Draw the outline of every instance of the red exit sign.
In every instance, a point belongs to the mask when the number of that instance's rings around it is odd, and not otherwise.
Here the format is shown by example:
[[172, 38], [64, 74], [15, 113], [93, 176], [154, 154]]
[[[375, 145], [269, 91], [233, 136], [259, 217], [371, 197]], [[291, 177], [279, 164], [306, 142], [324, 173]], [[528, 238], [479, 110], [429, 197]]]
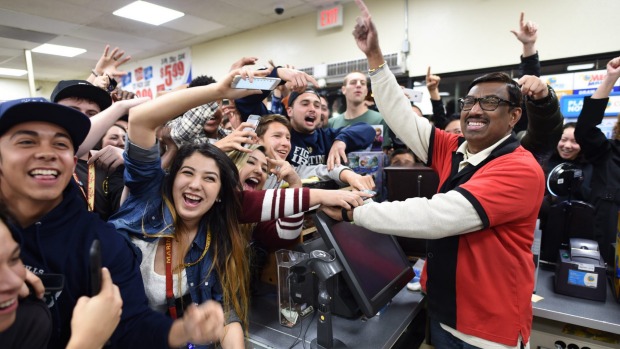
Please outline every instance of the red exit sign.
[[318, 11], [317, 22], [317, 29], [322, 30], [337, 27], [341, 27], [343, 24], [343, 5], [337, 5], [332, 7], [322, 9]]

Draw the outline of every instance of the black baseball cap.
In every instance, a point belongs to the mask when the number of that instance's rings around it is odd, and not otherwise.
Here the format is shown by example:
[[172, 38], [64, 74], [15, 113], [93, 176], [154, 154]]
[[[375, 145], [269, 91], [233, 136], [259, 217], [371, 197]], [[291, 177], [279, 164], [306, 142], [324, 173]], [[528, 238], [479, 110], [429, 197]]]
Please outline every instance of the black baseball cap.
[[289, 94], [288, 103], [288, 107], [292, 107], [293, 104], [296, 98], [300, 95], [307, 93], [312, 93], [320, 97], [317, 91], [311, 88], [307, 88], [302, 92], [300, 92], [294, 91]]
[[55, 103], [63, 99], [72, 97], [81, 98], [92, 101], [98, 105], [102, 111], [108, 108], [112, 103], [112, 99], [109, 93], [85, 80], [61, 80], [56, 86], [51, 95], [51, 101]]
[[91, 126], [90, 119], [84, 114], [77, 110], [56, 103], [52, 103], [45, 99], [46, 98], [26, 98], [7, 101], [0, 104], [0, 137], [12, 127], [18, 124], [26, 122], [37, 121], [49, 122], [65, 129], [69, 134], [76, 152], [88, 134]]

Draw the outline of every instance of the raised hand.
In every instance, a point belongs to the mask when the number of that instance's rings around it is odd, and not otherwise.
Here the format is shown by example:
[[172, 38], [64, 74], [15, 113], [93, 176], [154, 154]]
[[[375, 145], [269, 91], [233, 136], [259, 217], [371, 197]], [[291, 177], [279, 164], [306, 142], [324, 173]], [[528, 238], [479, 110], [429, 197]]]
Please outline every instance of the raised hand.
[[120, 148], [111, 145], [107, 145], [89, 158], [88, 164], [94, 163], [98, 167], [104, 170], [109, 174], [114, 173], [119, 166], [124, 165], [123, 152], [124, 150]]
[[620, 56], [609, 61], [607, 65], [607, 74], [611, 76], [615, 76], [617, 81], [618, 76], [620, 76]]
[[118, 69], [119, 66], [125, 63], [131, 59], [131, 56], [123, 57], [125, 52], [116, 47], [109, 53], [110, 46], [106, 45], [104, 49], [103, 53], [96, 65], [94, 70], [100, 75], [104, 74], [108, 74], [112, 77], [120, 77], [126, 74], [126, 72]]
[[521, 89], [523, 96], [527, 95], [534, 100], [538, 100], [547, 97], [548, 93], [548, 89], [547, 85], [543, 80], [538, 77], [530, 75], [526, 75], [518, 80], [518, 84], [521, 85]]
[[305, 90], [309, 83], [313, 84], [314, 86], [318, 87], [318, 82], [310, 75], [304, 72], [295, 69], [280, 67], [277, 72], [279, 77], [287, 82], [287, 87], [292, 90], [300, 92]]
[[517, 39], [525, 45], [530, 44], [534, 44], [537, 39], [537, 34], [538, 26], [534, 22], [530, 21], [525, 22], [524, 17], [524, 12], [521, 12], [519, 26], [519, 31], [511, 30]]
[[220, 149], [225, 152], [236, 150], [247, 153], [249, 153], [253, 151], [243, 146], [247, 143], [252, 144], [256, 143], [256, 133], [252, 130], [243, 130], [246, 128], [252, 128], [252, 123], [244, 122], [239, 125], [234, 131], [227, 136], [217, 141], [214, 145]]
[[438, 75], [435, 75], [431, 74], [431, 68], [429, 65], [427, 69], [426, 80], [426, 84], [427, 88], [429, 91], [438, 89], [439, 83], [441, 79]]
[[245, 66], [250, 65], [254, 65], [258, 61], [258, 57], [242, 57], [242, 58], [232, 64], [230, 68], [231, 71], [237, 69], [239, 69]]
[[378, 35], [374, 24], [372, 21], [370, 13], [365, 3], [361, 0], [355, 0], [356, 3], [361, 12], [360, 16], [356, 18], [356, 25], [354, 28], [353, 35], [356, 42], [361, 51], [364, 52], [369, 59], [369, 68], [377, 68], [370, 62], [370, 58], [379, 56], [381, 61], [379, 64], [383, 63], [383, 56], [382, 56], [378, 41]]

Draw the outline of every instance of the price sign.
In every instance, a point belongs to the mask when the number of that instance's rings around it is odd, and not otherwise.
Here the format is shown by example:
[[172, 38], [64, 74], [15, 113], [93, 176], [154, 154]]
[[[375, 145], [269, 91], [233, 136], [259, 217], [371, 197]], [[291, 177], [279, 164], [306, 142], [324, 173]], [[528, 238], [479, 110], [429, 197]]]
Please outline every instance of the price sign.
[[157, 92], [169, 90], [179, 86], [190, 82], [192, 78], [191, 73], [191, 59], [190, 48], [181, 50], [154, 57], [137, 62], [130, 62], [120, 68], [129, 72], [122, 79], [122, 89], [136, 93], [137, 96], [154, 98], [157, 94]]

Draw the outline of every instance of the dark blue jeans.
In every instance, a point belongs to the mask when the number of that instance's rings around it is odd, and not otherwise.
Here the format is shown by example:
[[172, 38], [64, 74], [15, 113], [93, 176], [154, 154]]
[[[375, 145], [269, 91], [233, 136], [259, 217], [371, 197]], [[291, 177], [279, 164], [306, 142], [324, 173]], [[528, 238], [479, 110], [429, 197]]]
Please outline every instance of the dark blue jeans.
[[481, 349], [481, 348], [470, 345], [455, 337], [449, 332], [443, 329], [438, 321], [430, 318], [430, 326], [431, 344], [437, 349]]

